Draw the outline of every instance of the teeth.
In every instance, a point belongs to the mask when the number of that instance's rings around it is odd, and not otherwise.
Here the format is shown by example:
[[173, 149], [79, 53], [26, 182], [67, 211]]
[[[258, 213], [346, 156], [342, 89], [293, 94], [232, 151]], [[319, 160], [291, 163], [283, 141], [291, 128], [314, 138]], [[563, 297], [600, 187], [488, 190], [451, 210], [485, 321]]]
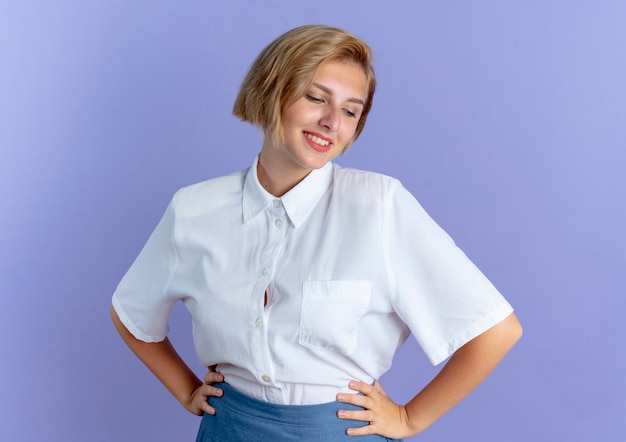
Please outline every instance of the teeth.
[[309, 133], [305, 133], [306, 137], [317, 144], [321, 145], [322, 146], [326, 146], [330, 144], [329, 142], [320, 138]]

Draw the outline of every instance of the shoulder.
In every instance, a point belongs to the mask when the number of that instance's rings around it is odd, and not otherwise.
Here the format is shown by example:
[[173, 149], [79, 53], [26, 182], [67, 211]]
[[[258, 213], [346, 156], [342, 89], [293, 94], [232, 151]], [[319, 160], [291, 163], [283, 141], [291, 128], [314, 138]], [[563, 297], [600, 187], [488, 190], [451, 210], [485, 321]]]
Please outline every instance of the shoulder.
[[351, 168], [345, 168], [335, 165], [335, 172], [333, 189], [334, 196], [341, 199], [342, 203], [352, 202], [367, 209], [379, 209], [388, 216], [397, 216], [401, 218], [416, 220], [429, 218], [427, 213], [413, 194], [405, 188], [399, 179], [379, 173]]
[[375, 172], [339, 166], [334, 164], [334, 188], [339, 191], [345, 191], [351, 194], [357, 194], [366, 196], [371, 199], [380, 198], [385, 199], [391, 195], [397, 188], [402, 186], [398, 179], [390, 176]]
[[173, 197], [171, 205], [177, 217], [190, 217], [222, 208], [226, 206], [230, 206], [233, 202], [240, 203], [244, 182], [248, 169], [242, 169], [242, 170], [223, 176], [211, 179], [187, 186], [178, 190]]
[[350, 167], [342, 167], [334, 163], [334, 177], [336, 185], [345, 186], [362, 185], [372, 189], [378, 188], [386, 190], [401, 184], [396, 178], [376, 172], [372, 172], [368, 170], [354, 169]]

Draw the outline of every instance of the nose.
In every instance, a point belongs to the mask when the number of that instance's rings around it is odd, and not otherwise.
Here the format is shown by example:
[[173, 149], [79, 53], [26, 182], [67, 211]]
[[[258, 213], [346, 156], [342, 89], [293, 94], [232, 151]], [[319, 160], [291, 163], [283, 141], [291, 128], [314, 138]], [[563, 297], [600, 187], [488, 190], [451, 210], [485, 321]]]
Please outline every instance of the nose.
[[340, 122], [340, 109], [333, 107], [328, 107], [320, 119], [319, 124], [324, 127], [328, 130], [332, 132], [336, 132], [339, 130]]

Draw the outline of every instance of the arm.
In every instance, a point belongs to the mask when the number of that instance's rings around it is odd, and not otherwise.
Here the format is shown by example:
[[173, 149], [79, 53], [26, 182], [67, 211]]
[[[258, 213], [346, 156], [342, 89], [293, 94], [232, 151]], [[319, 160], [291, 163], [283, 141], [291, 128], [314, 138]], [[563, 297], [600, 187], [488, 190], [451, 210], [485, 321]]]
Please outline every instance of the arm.
[[513, 313], [502, 321], [467, 343], [456, 351], [436, 377], [409, 402], [403, 407], [392, 402], [377, 381], [374, 386], [365, 383], [352, 381], [349, 388], [359, 391], [363, 395], [351, 394], [339, 394], [336, 400], [364, 407], [363, 411], [352, 411], [342, 410], [338, 412], [339, 417], [371, 422], [361, 428], [353, 428], [348, 430], [349, 435], [379, 434], [390, 438], [401, 438], [413, 436], [423, 431], [458, 403], [479, 385], [498, 364], [506, 354], [521, 337], [522, 328], [515, 315]]
[[133, 352], [151, 371], [180, 403], [190, 412], [197, 415], [201, 415], [205, 412], [214, 415], [214, 409], [207, 403], [207, 396], [222, 396], [222, 390], [212, 387], [212, 383], [223, 381], [223, 377], [220, 373], [209, 370], [202, 383], [180, 357], [168, 339], [155, 343], [147, 343], [137, 339], [131, 334], [121, 321], [112, 305], [110, 311], [114, 325], [125, 343]]

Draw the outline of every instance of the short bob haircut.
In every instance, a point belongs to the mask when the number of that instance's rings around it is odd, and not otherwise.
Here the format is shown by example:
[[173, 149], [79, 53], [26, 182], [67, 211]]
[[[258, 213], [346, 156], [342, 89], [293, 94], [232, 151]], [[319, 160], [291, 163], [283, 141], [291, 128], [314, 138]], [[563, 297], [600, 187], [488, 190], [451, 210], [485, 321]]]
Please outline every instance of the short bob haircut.
[[368, 89], [367, 96], [354, 136], [345, 148], [345, 150], [360, 136], [372, 106], [376, 83], [375, 75], [372, 64], [373, 56], [370, 47], [361, 39], [342, 29], [323, 25], [306, 25], [290, 30], [269, 44], [256, 58], [243, 81], [233, 107], [233, 115], [258, 127], [275, 142], [284, 141], [282, 122], [283, 114], [288, 107], [306, 94], [321, 64], [327, 61], [335, 61], [355, 63], [363, 68]]

